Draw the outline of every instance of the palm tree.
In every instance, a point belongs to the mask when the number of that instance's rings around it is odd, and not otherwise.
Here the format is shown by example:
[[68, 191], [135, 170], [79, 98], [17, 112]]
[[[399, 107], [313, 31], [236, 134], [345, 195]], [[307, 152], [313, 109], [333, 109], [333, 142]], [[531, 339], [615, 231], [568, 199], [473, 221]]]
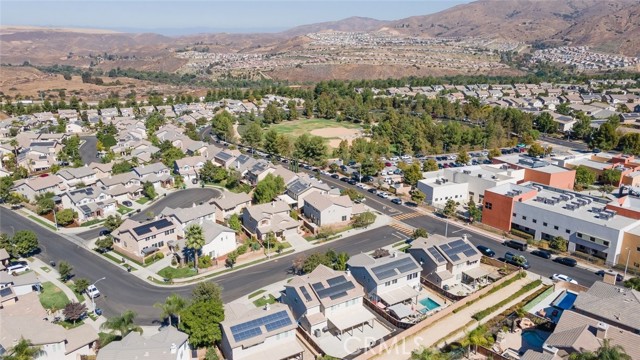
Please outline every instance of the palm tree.
[[119, 316], [114, 317], [107, 319], [107, 321], [101, 325], [101, 329], [106, 330], [111, 330], [112, 333], [117, 332], [122, 339], [132, 331], [139, 332], [141, 335], [143, 331], [141, 327], [134, 324], [134, 320], [137, 314], [131, 310], [127, 310]]
[[631, 356], [627, 354], [622, 346], [618, 345], [613, 345], [610, 343], [610, 339], [604, 339], [602, 344], [595, 353], [589, 351], [585, 351], [578, 353], [572, 353], [569, 357], [570, 360], [631, 360]]
[[205, 244], [205, 240], [202, 227], [196, 224], [191, 224], [185, 231], [185, 246], [190, 249], [194, 252], [194, 260], [195, 264], [196, 272], [198, 272], [198, 254], [204, 245]]
[[177, 294], [172, 294], [168, 297], [167, 297], [164, 303], [157, 303], [153, 305], [162, 311], [163, 318], [169, 318], [170, 326], [173, 326], [172, 319], [173, 321], [173, 316], [177, 316], [178, 320], [177, 325], [179, 325], [180, 321], [180, 312], [187, 306], [187, 302], [184, 298]]
[[18, 154], [17, 149], [19, 145], [18, 141], [16, 139], [12, 139], [10, 142], [10, 147], [11, 145], [13, 149], [13, 153], [15, 158], [15, 163], [17, 169], [18, 166], [18, 160], [17, 156]]
[[32, 345], [30, 341], [23, 338], [21, 338], [18, 343], [9, 350], [7, 354], [4, 355], [3, 360], [31, 360], [36, 358], [43, 354], [43, 352], [40, 347]]

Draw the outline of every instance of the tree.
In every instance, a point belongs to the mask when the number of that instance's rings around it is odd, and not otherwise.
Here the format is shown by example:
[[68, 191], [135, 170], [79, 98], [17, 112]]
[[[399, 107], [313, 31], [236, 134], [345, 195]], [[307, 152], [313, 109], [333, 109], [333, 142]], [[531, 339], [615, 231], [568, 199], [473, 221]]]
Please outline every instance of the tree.
[[317, 266], [321, 264], [329, 267], [333, 266], [331, 259], [327, 255], [323, 253], [313, 253], [306, 258], [302, 266], [302, 271], [307, 274], [312, 272]]
[[580, 113], [575, 116], [577, 121], [573, 126], [571, 131], [574, 138], [582, 140], [588, 140], [594, 129], [591, 126], [591, 119], [587, 116], [582, 113]]
[[247, 145], [252, 148], [259, 146], [262, 142], [263, 132], [262, 128], [259, 123], [254, 121], [249, 124], [244, 130], [242, 134], [242, 141]]
[[590, 351], [584, 351], [571, 353], [569, 356], [569, 360], [630, 360], [633, 358], [626, 353], [623, 347], [619, 345], [613, 345], [610, 343], [610, 339], [604, 339], [601, 345], [595, 353]]
[[0, 202], [6, 202], [9, 197], [11, 190], [13, 186], [13, 180], [10, 176], [6, 176], [1, 178], [0, 179]]
[[39, 195], [35, 197], [36, 202], [37, 210], [36, 208], [37, 213], [41, 215], [50, 213], [54, 209], [55, 205], [53, 198], [54, 194], [49, 192], [42, 195]]
[[95, 244], [97, 248], [100, 252], [105, 252], [111, 250], [113, 246], [113, 241], [112, 237], [108, 236], [104, 236], [106, 237], [100, 238], [98, 239]]
[[566, 252], [568, 247], [568, 241], [562, 237], [560, 236], [556, 236], [550, 241], [549, 246], [553, 249], [557, 250], [561, 252]]
[[117, 228], [122, 224], [124, 220], [122, 219], [120, 215], [109, 215], [105, 220], [104, 225], [109, 231], [113, 231]]
[[337, 271], [346, 271], [347, 267], [347, 263], [349, 259], [349, 255], [345, 252], [341, 252], [340, 254], [339, 252], [335, 258], [333, 269]]
[[73, 271], [73, 267], [66, 261], [60, 261], [58, 266], [58, 270], [60, 275], [60, 279], [61, 281], [66, 282], [71, 276]]
[[143, 195], [152, 200], [157, 196], [154, 186], [151, 182], [147, 181], [143, 183]]
[[173, 316], [177, 317], [177, 324], [180, 325], [180, 312], [184, 310], [187, 306], [187, 302], [184, 298], [177, 294], [172, 294], [167, 297], [163, 303], [157, 303], [153, 305], [162, 311], [162, 318], [169, 318], [169, 325], [173, 327]]
[[378, 248], [373, 252], [372, 257], [375, 259], [391, 256], [389, 250], [382, 248]]
[[201, 226], [197, 224], [191, 224], [186, 228], [185, 233], [185, 246], [193, 252], [194, 256], [194, 262], [196, 265], [196, 272], [198, 272], [197, 268], [198, 260], [198, 256], [200, 251], [205, 244], [205, 240], [203, 230]]
[[475, 202], [472, 198], [468, 203], [469, 222], [473, 222], [478, 221], [479, 223], [482, 219], [482, 213], [481, 209], [478, 208]]
[[272, 174], [268, 174], [263, 180], [258, 183], [254, 191], [253, 197], [254, 203], [261, 204], [266, 203], [271, 201], [278, 195], [284, 192], [285, 188], [284, 179], [280, 176], [275, 176]]
[[127, 173], [133, 170], [134, 167], [133, 164], [126, 160], [122, 160], [124, 161], [118, 162], [113, 164], [112, 169], [112, 174], [114, 175], [118, 174]]
[[2, 360], [34, 360], [41, 357], [44, 353], [39, 346], [34, 346], [30, 341], [25, 339], [21, 337], [19, 341], [3, 355]]
[[420, 348], [422, 349], [412, 351], [410, 359], [413, 360], [446, 360], [447, 356], [436, 349], [430, 348]]
[[226, 179], [229, 173], [222, 167], [217, 166], [213, 164], [209, 159], [204, 164], [198, 175], [199, 175], [200, 179], [205, 183], [220, 183]]
[[229, 219], [228, 222], [228, 226], [232, 229], [237, 233], [241, 232], [242, 226], [239, 215], [237, 214], [232, 214]]
[[135, 312], [131, 310], [126, 310], [119, 316], [112, 317], [107, 319], [100, 327], [103, 330], [111, 330], [111, 333], [116, 333], [122, 338], [126, 337], [130, 332], [134, 331], [142, 334], [143, 330], [140, 326], [135, 325], [134, 321], [136, 316]]
[[57, 221], [60, 225], [65, 226], [73, 222], [77, 215], [72, 209], [64, 209], [58, 212], [57, 211], [56, 217]]
[[426, 196], [422, 191], [416, 189], [411, 192], [411, 197], [412, 201], [418, 204], [420, 204], [425, 200]]
[[434, 159], [430, 158], [428, 160], [423, 163], [422, 171], [425, 172], [435, 171], [439, 170], [438, 164], [437, 163]]
[[607, 169], [602, 172], [601, 179], [602, 183], [604, 184], [618, 186], [620, 182], [621, 175], [621, 171], [614, 169]]
[[197, 284], [192, 291], [192, 301], [209, 301], [222, 302], [222, 298], [221, 296], [222, 292], [222, 288], [218, 284], [210, 282], [203, 282]]
[[81, 319], [85, 314], [87, 310], [86, 306], [82, 303], [76, 302], [71, 302], [64, 306], [63, 313], [66, 320], [70, 320], [75, 324], [76, 321]]
[[410, 185], [415, 186], [419, 180], [423, 179], [422, 171], [419, 163], [415, 162], [408, 166], [404, 166], [402, 169], [404, 173], [404, 182]]
[[624, 281], [624, 286], [631, 289], [635, 290], [640, 291], [640, 277], [635, 277]]
[[353, 222], [353, 226], [357, 228], [365, 228], [374, 223], [376, 219], [376, 215], [373, 213], [369, 211], [362, 213], [355, 216], [354, 217]]
[[422, 228], [417, 228], [413, 231], [412, 238], [414, 238], [415, 239], [421, 237], [427, 238], [429, 235], [426, 229]]
[[557, 125], [550, 113], [545, 111], [536, 117], [534, 121], [536, 125], [537, 130], [543, 133], [553, 133], [557, 130]]
[[79, 294], [81, 294], [85, 292], [89, 285], [89, 281], [87, 279], [83, 278], [79, 278], [74, 280], [75, 292]]
[[581, 165], [576, 168], [575, 184], [582, 186], [589, 186], [594, 184], [596, 180], [596, 174], [587, 167], [583, 165]]
[[501, 156], [502, 154], [499, 148], [494, 148], [490, 150], [488, 156], [489, 159], [493, 159], [493, 158]]
[[545, 155], [545, 150], [543, 146], [536, 142], [531, 145], [528, 150], [528, 155], [532, 157], [540, 157]]
[[305, 133], [297, 138], [294, 144], [294, 155], [295, 157], [306, 161], [313, 164], [321, 164], [326, 159], [327, 153], [327, 146], [323, 138], [318, 136], [313, 136]]
[[461, 150], [458, 154], [456, 159], [456, 163], [458, 164], [465, 165], [471, 161], [471, 159], [469, 155], [465, 150]]
[[189, 343], [195, 347], [209, 347], [220, 341], [222, 337], [219, 323], [224, 320], [224, 310], [222, 301], [215, 300], [203, 301], [194, 301], [180, 313], [181, 317], [181, 321], [178, 328], [189, 335]]
[[443, 215], [450, 218], [456, 215], [456, 211], [457, 207], [459, 204], [455, 201], [453, 199], [449, 199], [445, 204], [445, 206], [443, 210]]
[[38, 238], [34, 231], [28, 230], [18, 230], [11, 239], [11, 254], [16, 257], [23, 257], [33, 253], [37, 250], [39, 246], [38, 242]]
[[364, 195], [352, 188], [346, 188], [341, 190], [341, 195], [347, 195], [352, 201], [361, 200], [364, 198]]

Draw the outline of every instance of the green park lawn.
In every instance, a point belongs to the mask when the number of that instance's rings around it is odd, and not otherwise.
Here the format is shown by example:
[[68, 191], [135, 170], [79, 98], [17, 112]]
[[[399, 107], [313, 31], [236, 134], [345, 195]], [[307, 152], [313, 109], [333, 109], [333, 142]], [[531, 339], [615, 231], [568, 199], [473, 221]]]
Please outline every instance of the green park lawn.
[[312, 118], [314, 119], [303, 119], [292, 121], [284, 121], [278, 124], [271, 125], [270, 128], [276, 130], [277, 132], [294, 136], [298, 136], [305, 133], [309, 133], [313, 130], [325, 128], [340, 128], [357, 129], [362, 127], [358, 124], [356, 124], [349, 122], [338, 122], [334, 120], [320, 119]]
[[63, 291], [50, 282], [42, 283], [43, 290], [39, 297], [41, 303], [44, 308], [49, 309], [63, 309], [69, 302], [68, 298]]
[[192, 268], [188, 267], [176, 268], [169, 266], [160, 270], [157, 274], [165, 278], [173, 279], [178, 278], [184, 278], [196, 275], [196, 271]]

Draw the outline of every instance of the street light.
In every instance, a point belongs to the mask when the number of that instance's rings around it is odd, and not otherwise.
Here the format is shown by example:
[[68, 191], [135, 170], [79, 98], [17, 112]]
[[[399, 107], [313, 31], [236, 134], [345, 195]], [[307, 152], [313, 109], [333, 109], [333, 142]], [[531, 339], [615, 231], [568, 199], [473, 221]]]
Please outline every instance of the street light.
[[628, 254], [626, 262], [625, 267], [623, 278], [623, 279], [626, 278], [628, 267], [630, 256], [631, 248], [627, 247], [626, 250], [628, 250]]
[[[95, 312], [96, 307], [95, 305], [95, 301], [93, 295], [90, 295], [90, 299], [91, 297], [93, 311]], [[98, 282], [106, 279], [106, 277], [103, 277], [95, 281], [92, 285], [93, 286], [95, 286]]]

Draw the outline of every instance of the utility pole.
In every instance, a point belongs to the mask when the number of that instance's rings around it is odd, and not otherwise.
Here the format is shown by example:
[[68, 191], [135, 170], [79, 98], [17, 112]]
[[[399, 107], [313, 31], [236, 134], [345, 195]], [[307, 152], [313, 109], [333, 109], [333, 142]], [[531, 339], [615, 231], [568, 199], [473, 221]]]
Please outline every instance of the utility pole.
[[625, 267], [623, 278], [623, 279], [626, 278], [628, 267], [630, 256], [631, 249], [629, 248], [625, 248], [628, 250], [628, 254], [626, 262]]

